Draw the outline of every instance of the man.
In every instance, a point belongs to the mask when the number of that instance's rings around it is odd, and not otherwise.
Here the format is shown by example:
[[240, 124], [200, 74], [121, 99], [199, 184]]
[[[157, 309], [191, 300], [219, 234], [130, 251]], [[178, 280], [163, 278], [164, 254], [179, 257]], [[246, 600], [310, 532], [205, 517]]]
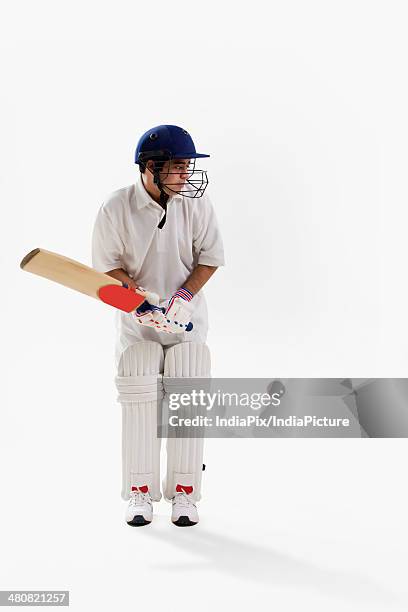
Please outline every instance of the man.
[[[181, 127], [170, 125], [160, 125], [149, 130], [139, 139], [134, 162], [140, 167], [140, 175], [136, 183], [112, 193], [99, 210], [93, 233], [93, 267], [119, 280], [131, 288], [145, 291], [147, 302], [133, 315], [117, 311], [116, 382], [122, 407], [122, 498], [130, 501], [126, 513], [127, 524], [134, 526], [147, 525], [153, 520], [152, 501], [160, 501], [160, 440], [157, 436], [157, 408], [168, 388], [165, 381], [172, 379], [171, 392], [177, 392], [177, 381], [182, 393], [191, 377], [210, 377], [210, 356], [206, 341], [208, 327], [206, 303], [202, 288], [219, 266], [224, 265], [223, 244], [212, 205], [205, 191], [208, 182], [206, 172], [195, 168], [196, 159], [210, 156], [197, 153], [191, 136]], [[203, 467], [203, 439], [169, 438], [167, 442], [167, 470], [163, 488], [164, 497], [172, 503], [172, 522], [179, 526], [191, 526], [198, 522], [197, 502], [201, 496], [201, 475]], [[163, 392], [158, 393], [157, 381]]]

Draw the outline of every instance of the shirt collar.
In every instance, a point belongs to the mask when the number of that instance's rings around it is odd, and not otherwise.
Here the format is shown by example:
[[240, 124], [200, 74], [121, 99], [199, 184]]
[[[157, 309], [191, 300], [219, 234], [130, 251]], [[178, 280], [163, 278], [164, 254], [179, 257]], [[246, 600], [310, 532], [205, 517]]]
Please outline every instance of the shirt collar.
[[[152, 205], [155, 207], [159, 206], [161, 208], [159, 204], [153, 200], [153, 199], [146, 190], [143, 184], [142, 179], [142, 175], [140, 174], [136, 181], [135, 186], [135, 198], [136, 206], [139, 210], [147, 206]], [[182, 199], [182, 196], [178, 194], [174, 194], [174, 195], [170, 197], [168, 203], [170, 203], [174, 199]]]

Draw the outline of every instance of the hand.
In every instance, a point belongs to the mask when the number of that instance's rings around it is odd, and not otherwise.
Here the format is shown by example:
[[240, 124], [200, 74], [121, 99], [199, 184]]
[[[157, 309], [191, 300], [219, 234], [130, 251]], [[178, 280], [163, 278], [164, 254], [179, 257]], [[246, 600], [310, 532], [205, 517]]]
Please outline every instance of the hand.
[[156, 331], [161, 331], [169, 333], [173, 333], [170, 327], [167, 323], [165, 317], [163, 313], [163, 309], [155, 305], [152, 305], [146, 301], [136, 309], [133, 314], [138, 323], [145, 326], [152, 327], [156, 329]]
[[193, 307], [190, 303], [194, 296], [190, 291], [182, 287], [170, 298], [169, 302], [164, 314], [167, 323], [175, 332], [178, 327], [178, 331], [185, 331], [185, 327], [189, 322], [193, 311]]

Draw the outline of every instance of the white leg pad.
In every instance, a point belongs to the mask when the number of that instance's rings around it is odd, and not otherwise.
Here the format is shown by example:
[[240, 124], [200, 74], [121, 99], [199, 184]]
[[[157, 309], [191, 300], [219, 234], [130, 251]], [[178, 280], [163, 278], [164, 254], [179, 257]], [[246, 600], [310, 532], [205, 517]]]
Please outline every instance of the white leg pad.
[[[170, 501], [178, 490], [188, 492], [193, 501], [199, 501], [201, 497], [201, 484], [203, 464], [203, 450], [204, 442], [203, 438], [167, 438], [167, 471], [165, 480], [163, 484], [164, 497]], [[188, 386], [186, 378], [203, 377], [209, 379], [211, 370], [210, 353], [207, 344], [192, 342], [185, 342], [173, 346], [167, 350], [165, 358], [163, 383], [165, 392], [184, 392]], [[175, 386], [173, 381], [171, 387], [166, 385], [166, 377], [180, 377], [180, 390]]]
[[162, 346], [158, 342], [148, 341], [142, 341], [130, 346], [122, 353], [118, 367], [118, 374], [115, 380], [119, 394], [118, 399], [122, 407], [122, 498], [128, 500], [130, 496], [130, 491], [135, 488], [144, 492], [148, 490], [153, 501], [159, 501], [161, 497], [160, 484], [160, 453], [161, 439], [157, 437], [157, 407], [163, 396], [162, 377], [164, 358]]

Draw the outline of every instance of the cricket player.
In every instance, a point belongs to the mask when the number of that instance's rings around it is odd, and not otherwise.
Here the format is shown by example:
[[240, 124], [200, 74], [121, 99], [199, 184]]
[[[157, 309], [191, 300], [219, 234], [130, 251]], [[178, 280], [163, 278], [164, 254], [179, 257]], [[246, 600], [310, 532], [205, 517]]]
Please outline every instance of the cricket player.
[[[161, 500], [160, 473], [160, 440], [157, 436], [157, 407], [167, 393], [184, 392], [192, 377], [210, 377], [210, 354], [206, 341], [208, 326], [206, 302], [202, 288], [218, 268], [224, 265], [223, 243], [212, 204], [205, 190], [208, 183], [207, 172], [195, 168], [196, 160], [210, 156], [197, 152], [192, 138], [185, 129], [172, 125], [160, 125], [149, 130], [141, 137], [136, 148], [135, 161], [141, 171], [135, 183], [113, 192], [102, 205], [98, 213], [93, 231], [92, 252], [94, 268], [119, 280], [130, 288], [145, 291], [147, 301], [133, 314], [117, 310], [116, 383], [122, 408], [122, 498], [127, 501], [126, 522], [133, 526], [148, 525], [153, 519], [152, 502]], [[167, 438], [167, 468], [163, 484], [163, 496], [172, 503], [172, 522], [178, 526], [190, 526], [198, 523], [197, 503], [201, 497], [201, 478], [203, 466], [203, 438]], [[171, 389], [166, 388], [166, 379], [172, 377]]]

